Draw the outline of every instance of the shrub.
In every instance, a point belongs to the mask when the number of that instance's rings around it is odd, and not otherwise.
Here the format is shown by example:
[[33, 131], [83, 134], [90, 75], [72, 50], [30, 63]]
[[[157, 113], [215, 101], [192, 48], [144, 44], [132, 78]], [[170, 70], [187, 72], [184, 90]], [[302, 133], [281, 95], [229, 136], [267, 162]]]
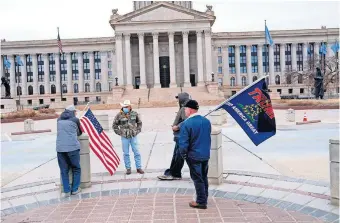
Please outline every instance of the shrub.
[[18, 111], [9, 113], [4, 115], [4, 119], [8, 119], [25, 118], [29, 118], [34, 117], [38, 114], [33, 110], [21, 110], [23, 111]]
[[39, 112], [39, 113], [44, 114], [55, 114], [56, 113], [55, 109], [45, 108], [44, 109], [40, 109]]

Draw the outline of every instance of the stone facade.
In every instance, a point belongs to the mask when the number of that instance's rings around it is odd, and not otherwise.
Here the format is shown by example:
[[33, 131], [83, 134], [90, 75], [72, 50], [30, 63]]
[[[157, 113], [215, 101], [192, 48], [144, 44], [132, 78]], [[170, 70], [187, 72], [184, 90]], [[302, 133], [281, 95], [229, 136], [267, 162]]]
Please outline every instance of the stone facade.
[[[269, 77], [268, 81], [271, 89], [282, 94], [305, 94], [309, 91], [304, 83], [293, 83], [289, 86], [282, 84], [287, 66], [292, 70], [299, 70], [307, 60], [307, 49], [312, 47], [315, 52], [319, 52], [320, 44], [327, 41], [327, 57], [338, 56], [329, 48], [337, 41], [339, 28], [299, 30], [270, 30], [275, 45], [268, 47], [269, 62], [264, 55], [265, 40], [263, 31], [255, 32], [230, 32], [212, 33], [211, 28], [216, 18], [211, 6], [207, 6], [206, 12], [200, 12], [192, 9], [191, 1], [175, 2], [169, 1], [159, 2], [145, 1], [139, 2], [135, 1], [133, 12], [122, 15], [118, 14], [118, 9], [113, 9], [110, 18], [110, 25], [115, 31], [115, 36], [111, 38], [62, 39], [62, 44], [65, 55], [62, 55], [60, 68], [59, 54], [56, 40], [10, 41], [1, 41], [1, 75], [9, 78], [11, 85], [11, 95], [18, 99], [17, 91], [21, 89], [21, 104], [44, 104], [61, 100], [61, 88], [64, 92], [63, 100], [70, 101], [74, 100], [83, 101], [105, 101], [116, 84], [127, 89], [139, 88], [184, 87], [204, 86], [206, 82], [210, 82], [214, 73], [214, 81], [222, 85], [226, 95], [232, 95], [256, 79], [266, 74], [263, 66], [267, 64]], [[14, 66], [17, 55], [22, 59], [23, 66]], [[4, 68], [4, 60], [9, 60], [12, 65], [9, 69]], [[20, 83], [16, 83], [16, 73], [21, 76]]]

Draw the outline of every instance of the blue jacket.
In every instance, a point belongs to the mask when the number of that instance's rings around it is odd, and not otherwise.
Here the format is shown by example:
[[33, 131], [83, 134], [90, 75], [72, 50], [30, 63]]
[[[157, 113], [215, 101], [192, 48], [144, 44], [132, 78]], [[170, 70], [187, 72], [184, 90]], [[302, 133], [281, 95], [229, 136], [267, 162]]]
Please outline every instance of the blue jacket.
[[180, 129], [179, 142], [179, 150], [181, 154], [184, 159], [188, 158], [199, 161], [205, 161], [210, 159], [211, 139], [211, 125], [210, 121], [206, 118], [202, 116], [198, 115], [194, 115], [185, 120], [182, 124]]
[[73, 111], [65, 110], [58, 119], [57, 122], [57, 132], [56, 147], [56, 151], [59, 152], [69, 152], [77, 150], [81, 149], [80, 148], [80, 144], [78, 140], [78, 136], [82, 134], [82, 132], [80, 128], [80, 122], [78, 118], [75, 115]]

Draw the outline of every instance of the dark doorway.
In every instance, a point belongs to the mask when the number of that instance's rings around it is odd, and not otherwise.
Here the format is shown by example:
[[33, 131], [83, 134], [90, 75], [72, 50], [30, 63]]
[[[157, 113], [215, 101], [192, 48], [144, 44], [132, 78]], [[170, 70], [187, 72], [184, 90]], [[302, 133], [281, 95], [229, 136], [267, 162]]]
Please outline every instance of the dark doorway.
[[135, 89], [139, 89], [140, 85], [140, 77], [135, 77]]
[[196, 86], [195, 74], [190, 74], [190, 82], [192, 87]]
[[[169, 88], [170, 84], [170, 72], [169, 57], [159, 57], [160, 73], [160, 83], [162, 88]], [[175, 69], [174, 67], [173, 69]]]

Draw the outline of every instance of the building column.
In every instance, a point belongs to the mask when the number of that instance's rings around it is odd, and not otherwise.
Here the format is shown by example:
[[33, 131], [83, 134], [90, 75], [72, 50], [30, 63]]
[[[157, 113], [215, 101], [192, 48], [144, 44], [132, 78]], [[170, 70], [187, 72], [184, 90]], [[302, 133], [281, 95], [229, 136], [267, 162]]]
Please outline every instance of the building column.
[[49, 94], [50, 92], [50, 83], [49, 85], [50, 81], [49, 78], [50, 74], [49, 69], [49, 58], [48, 54], [43, 54], [44, 66], [44, 86], [45, 94]]
[[248, 81], [247, 84], [253, 83], [252, 82], [252, 73], [251, 58], [251, 49], [252, 45], [247, 45], [246, 48], [246, 57], [247, 69], [247, 73], [248, 79], [247, 77]]
[[[160, 70], [159, 63], [159, 54], [158, 37], [159, 33], [152, 33], [153, 37], [153, 56], [154, 74], [154, 88], [159, 88], [161, 87], [160, 82], [160, 77], [159, 68]], [[172, 79], [172, 77], [169, 78]], [[171, 70], [171, 65], [170, 68]]]
[[144, 33], [138, 33], [139, 45], [139, 54], [140, 72], [140, 89], [146, 88], [146, 77], [145, 60], [145, 54], [144, 37]]
[[258, 64], [258, 71], [259, 77], [262, 77], [263, 75], [263, 46], [262, 44], [258, 44], [257, 47]]
[[[207, 81], [211, 78], [212, 70], [212, 57], [211, 40], [211, 31], [209, 30], [204, 30], [205, 40], [205, 51], [206, 69], [206, 76], [205, 80], [207, 80]], [[215, 81], [217, 78], [216, 76]]]
[[96, 91], [95, 86], [95, 72], [94, 68], [95, 70], [94, 61], [94, 53], [92, 52], [87, 52], [89, 53], [89, 57], [90, 73], [90, 92], [94, 92]]
[[273, 46], [275, 45], [269, 45], [269, 83], [267, 84], [274, 85], [275, 81], [274, 64], [274, 50]]
[[38, 67], [37, 55], [35, 54], [30, 55], [32, 56], [32, 60], [33, 76], [33, 95], [38, 95]]
[[78, 58], [78, 64], [79, 80], [78, 87], [79, 93], [83, 93], [84, 91], [84, 77], [83, 60], [83, 54], [82, 52], [78, 52], [77, 54]]
[[293, 71], [297, 71], [297, 59], [296, 50], [297, 52], [296, 48], [297, 44], [296, 43], [292, 43], [292, 48], [291, 52], [292, 60], [292, 69]]
[[320, 47], [320, 43], [319, 42], [315, 42], [314, 45], [314, 56], [315, 54], [319, 56], [321, 54], [319, 53]]
[[223, 47], [222, 45], [223, 54], [222, 52], [223, 60], [223, 85], [228, 86], [230, 86], [230, 82], [229, 67], [229, 45], [224, 45]]
[[22, 82], [21, 87], [22, 91], [22, 95], [25, 96], [27, 95], [27, 77], [26, 60], [26, 55], [22, 54], [24, 55], [20, 55], [21, 60], [23, 64], [21, 67], [20, 65], [21, 71]]
[[[187, 31], [185, 31], [181, 34], [183, 34], [183, 53], [184, 71], [184, 87], [191, 87], [190, 78], [190, 74], [189, 57], [189, 51], [188, 40], [188, 36], [189, 32]], [[202, 51], [201, 52], [202, 54]]]
[[241, 86], [241, 82], [240, 67], [240, 47], [239, 45], [235, 45], [235, 59], [236, 75], [236, 86]]
[[280, 83], [281, 84], [282, 79], [285, 78], [285, 66], [286, 68], [285, 61], [285, 45], [286, 44], [282, 43], [280, 45], [280, 68], [281, 72]]
[[4, 73], [5, 75], [4, 64], [4, 58], [1, 54], [0, 57], [0, 71], [1, 71], [0, 75], [1, 77], [5, 76]]
[[15, 66], [14, 55], [11, 55], [7, 56], [7, 58], [10, 62], [11, 63], [10, 68], [10, 93], [12, 98], [14, 98], [16, 95], [16, 82], [15, 78], [16, 80], [15, 73]]
[[[115, 37], [116, 51], [116, 66], [117, 72], [116, 76], [118, 77], [118, 84], [119, 86], [123, 86], [124, 85], [123, 76], [124, 78], [123, 71], [124, 73], [123, 64], [123, 57], [122, 40], [122, 33], [115, 33]], [[114, 76], [113, 78], [115, 78]]]
[[73, 92], [72, 87], [72, 62], [71, 53], [67, 53], [66, 55], [67, 65], [67, 91], [68, 93], [72, 93]]
[[175, 56], [174, 39], [174, 32], [170, 32], [168, 33], [169, 43], [169, 50], [170, 68], [170, 87], [177, 87], [177, 83], [176, 68]]
[[60, 94], [61, 91], [60, 90], [61, 86], [60, 85], [61, 74], [60, 65], [60, 55], [61, 54], [57, 53], [55, 55], [55, 61], [56, 77], [56, 94]]
[[108, 63], [107, 56], [108, 52], [106, 51], [102, 52], [100, 52], [101, 54], [101, 89], [103, 92], [107, 92], [108, 90]]
[[203, 86], [204, 84], [203, 69], [203, 56], [202, 39], [202, 32], [203, 31], [200, 30], [196, 31], [197, 39], [197, 58], [198, 76], [198, 84], [199, 86]]
[[132, 82], [132, 76], [131, 59], [131, 48], [130, 37], [131, 37], [130, 33], [126, 33], [128, 34], [124, 34], [125, 44], [125, 52], [126, 60], [125, 58], [126, 66], [126, 75], [127, 85], [126, 83], [127, 88], [133, 89]]
[[307, 68], [308, 64], [308, 53], [307, 51], [309, 43], [308, 42], [304, 42], [306, 43], [303, 43], [303, 69], [305, 70]]

